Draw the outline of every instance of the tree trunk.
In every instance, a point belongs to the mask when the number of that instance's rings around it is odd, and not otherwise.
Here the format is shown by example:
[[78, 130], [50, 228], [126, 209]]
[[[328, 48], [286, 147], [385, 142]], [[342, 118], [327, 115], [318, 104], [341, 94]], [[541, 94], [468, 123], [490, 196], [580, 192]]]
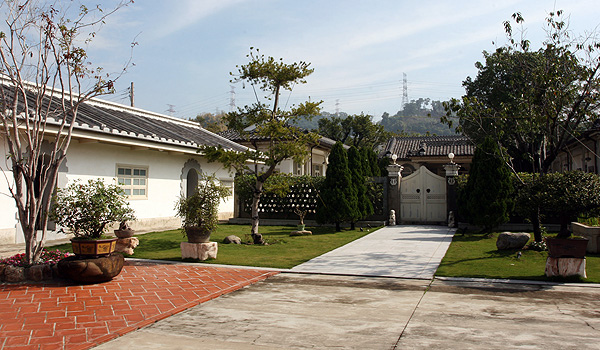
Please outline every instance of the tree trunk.
[[541, 242], [542, 240], [541, 224], [540, 215], [540, 210], [539, 206], [535, 208], [530, 218], [532, 223], [533, 229], [534, 238], [535, 242]]
[[340, 222], [336, 222], [335, 224], [336, 226], [335, 225], [336, 229], [336, 232], [341, 232], [341, 227]]
[[251, 235], [254, 244], [260, 245], [264, 245], [265, 243], [263, 239], [261, 234], [258, 233], [259, 221], [259, 202], [263, 191], [263, 187], [264, 183], [257, 178], [255, 185], [251, 209], [251, 216], [252, 220], [251, 229]]
[[560, 229], [559, 234], [555, 237], [560, 238], [568, 238], [572, 235], [568, 229], [568, 225], [572, 218], [568, 215], [560, 215]]
[[349, 223], [351, 224], [351, 230], [355, 230], [355, 224], [357, 223], [354, 222]]

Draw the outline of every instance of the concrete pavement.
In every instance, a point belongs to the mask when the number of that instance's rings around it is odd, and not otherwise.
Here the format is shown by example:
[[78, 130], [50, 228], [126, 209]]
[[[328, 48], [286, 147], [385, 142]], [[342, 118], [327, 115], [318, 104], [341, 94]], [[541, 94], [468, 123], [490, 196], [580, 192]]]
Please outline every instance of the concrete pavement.
[[117, 347], [155, 349], [194, 349], [203, 348], [232, 350], [249, 349], [442, 349], [600, 349], [600, 285], [579, 286], [537, 283], [478, 280], [431, 279], [449, 244], [454, 231], [440, 226], [396, 226], [383, 229], [286, 272], [208, 302], [97, 347], [108, 350]]
[[456, 229], [440, 226], [433, 226], [400, 225], [396, 226], [387, 226], [348, 244], [295, 267], [290, 270], [294, 272], [369, 276], [432, 279], [451, 242]]
[[254, 349], [485, 349], [600, 349], [600, 288], [552, 285], [538, 285], [411, 279], [282, 273], [268, 279], [202, 304], [137, 331], [101, 345], [95, 349], [108, 350], [116, 348], [155, 349], [225, 349], [229, 350]]

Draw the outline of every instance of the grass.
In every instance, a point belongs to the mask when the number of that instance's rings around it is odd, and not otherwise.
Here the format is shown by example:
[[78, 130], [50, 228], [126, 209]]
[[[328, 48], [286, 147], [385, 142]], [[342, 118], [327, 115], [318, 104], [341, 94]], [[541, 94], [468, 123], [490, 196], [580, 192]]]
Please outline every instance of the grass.
[[[461, 234], [457, 233], [450, 246], [436, 273], [436, 276], [486, 278], [519, 279], [551, 281], [562, 281], [566, 279], [549, 278], [545, 276], [545, 267], [547, 252], [540, 252], [528, 250], [510, 250], [498, 251], [495, 245], [498, 233], [488, 236], [471, 234]], [[587, 254], [586, 264], [587, 279], [577, 278], [570, 278], [565, 280], [570, 281], [600, 283], [600, 254]], [[517, 251], [522, 251], [522, 256], [517, 258]]]
[[[260, 226], [259, 231], [270, 245], [263, 246], [244, 244], [240, 245], [230, 244], [219, 244], [217, 259], [209, 260], [202, 262], [220, 264], [280, 268], [290, 268], [316, 257], [359, 238], [369, 233], [366, 229], [362, 232], [358, 230], [345, 230], [336, 233], [334, 227], [312, 227], [307, 229], [314, 233], [310, 236], [301, 236], [289, 237], [290, 232], [295, 230], [296, 226]], [[134, 258], [195, 262], [199, 261], [192, 259], [181, 260], [180, 242], [187, 241], [179, 229], [170, 231], [154, 232], [136, 236], [141, 242], [130, 257]], [[212, 233], [211, 240], [220, 243], [226, 236], [235, 235], [241, 238], [243, 242], [250, 242], [249, 234], [250, 230], [250, 225], [235, 225], [223, 224], [218, 226], [218, 230]], [[70, 243], [51, 247], [66, 251], [71, 251]]]

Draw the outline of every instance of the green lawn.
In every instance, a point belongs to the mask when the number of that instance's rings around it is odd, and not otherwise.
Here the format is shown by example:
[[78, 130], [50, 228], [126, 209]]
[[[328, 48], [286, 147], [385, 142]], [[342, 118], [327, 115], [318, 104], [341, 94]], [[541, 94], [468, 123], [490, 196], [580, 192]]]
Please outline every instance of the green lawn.
[[[540, 280], [558, 280], [545, 277], [545, 264], [548, 252], [540, 252], [525, 250], [521, 250], [522, 254], [521, 258], [517, 258], [517, 250], [498, 251], [495, 245], [498, 233], [494, 233], [490, 236], [462, 234], [457, 233], [454, 238], [436, 274], [438, 276], [517, 279]], [[600, 255], [596, 254], [587, 256], [586, 267], [588, 278], [579, 281], [600, 283]]]
[[[211, 241], [219, 242], [217, 259], [205, 261], [205, 263], [281, 268], [290, 268], [359, 238], [369, 233], [366, 229], [362, 233], [359, 229], [351, 231], [347, 229], [336, 233], [334, 227], [306, 227], [314, 233], [310, 236], [300, 236], [290, 237], [289, 233], [296, 230], [295, 226], [260, 226], [259, 231], [270, 245], [265, 246], [225, 244], [220, 244], [227, 235], [236, 235], [246, 242], [250, 242], [249, 234], [250, 230], [250, 225], [236, 225], [222, 224], [211, 236]], [[187, 240], [179, 230], [156, 232], [136, 236], [141, 242], [130, 257], [134, 258], [182, 261], [181, 256], [180, 243]], [[65, 244], [51, 248], [71, 251], [70, 244]], [[185, 261], [196, 261], [187, 258]]]

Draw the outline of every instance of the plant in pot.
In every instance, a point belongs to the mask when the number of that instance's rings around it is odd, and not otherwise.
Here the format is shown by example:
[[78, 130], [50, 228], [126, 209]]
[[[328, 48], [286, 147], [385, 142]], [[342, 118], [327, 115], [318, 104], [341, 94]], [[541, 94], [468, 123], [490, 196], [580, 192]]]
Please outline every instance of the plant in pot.
[[571, 233], [568, 229], [568, 224], [572, 221], [580, 214], [591, 210], [600, 207], [600, 177], [595, 174], [578, 171], [570, 171], [572, 172], [546, 174], [541, 179], [543, 191], [541, 197], [541, 208], [544, 212], [558, 216], [560, 220], [560, 231], [556, 238], [545, 238], [548, 245], [549, 255], [553, 257], [570, 257], [581, 258], [585, 256], [588, 239], [580, 237], [572, 237]]
[[176, 213], [182, 220], [182, 231], [187, 237], [189, 243], [204, 243], [209, 242], [212, 231], [216, 229], [218, 222], [218, 209], [220, 201], [228, 197], [232, 193], [228, 187], [218, 184], [215, 175], [199, 174], [198, 182], [198, 186], [193, 194], [187, 197], [180, 197], [176, 204]]
[[129, 206], [124, 192], [119, 186], [112, 184], [106, 184], [100, 179], [83, 182], [78, 180], [63, 189], [57, 189], [53, 199], [54, 203], [52, 208], [51, 217], [60, 227], [59, 231], [64, 233], [66, 229], [75, 236], [71, 240], [74, 254], [83, 258], [91, 258], [110, 255], [114, 250], [117, 238], [103, 235], [109, 224], [131, 220], [135, 220], [134, 210]]
[[296, 206], [294, 209], [294, 213], [298, 216], [300, 220], [298, 225], [297, 226], [298, 231], [303, 231], [305, 230], [305, 226], [304, 219], [307, 213], [307, 210], [301, 210], [299, 206]]

